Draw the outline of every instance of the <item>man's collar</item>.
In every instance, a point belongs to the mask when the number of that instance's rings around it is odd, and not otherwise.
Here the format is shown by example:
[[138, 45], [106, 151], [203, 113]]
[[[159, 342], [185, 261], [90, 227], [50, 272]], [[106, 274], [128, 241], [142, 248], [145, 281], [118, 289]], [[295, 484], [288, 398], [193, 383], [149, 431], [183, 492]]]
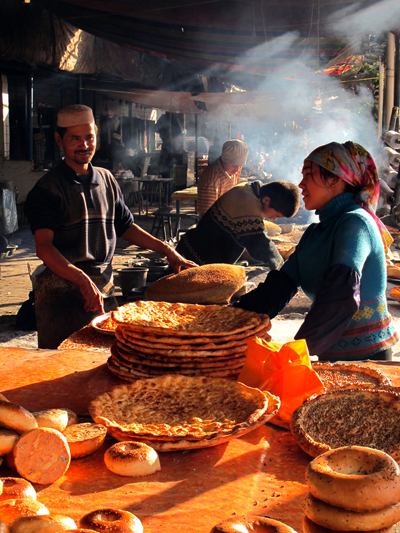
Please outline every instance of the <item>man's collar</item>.
[[[73, 182], [81, 184], [81, 182], [78, 177], [78, 175], [63, 159], [61, 166], [62, 171], [67, 179]], [[89, 163], [89, 167], [91, 171], [91, 178], [90, 185], [98, 185], [100, 182], [100, 176], [97, 170], [93, 167], [91, 163]]]

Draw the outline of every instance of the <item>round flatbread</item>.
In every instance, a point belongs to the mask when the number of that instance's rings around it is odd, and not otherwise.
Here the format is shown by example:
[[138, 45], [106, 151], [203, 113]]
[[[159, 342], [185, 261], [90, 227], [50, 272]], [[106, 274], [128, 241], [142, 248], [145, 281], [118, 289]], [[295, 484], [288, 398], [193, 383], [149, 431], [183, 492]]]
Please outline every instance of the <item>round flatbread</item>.
[[127, 341], [130, 345], [137, 346], [140, 351], [141, 347], [146, 348], [165, 350], [174, 350], [174, 349], [195, 351], [200, 350], [210, 351], [219, 350], [225, 350], [239, 346], [244, 346], [247, 338], [218, 343], [209, 342], [209, 343], [198, 344], [182, 343], [178, 345], [176, 344], [171, 344], [155, 342], [151, 342], [144, 338], [136, 338], [126, 331], [121, 329], [118, 333], [118, 338], [123, 342]]
[[314, 457], [334, 448], [356, 445], [379, 449], [389, 454], [395, 459], [400, 459], [400, 393], [391, 391], [360, 389], [337, 389], [320, 395], [307, 401], [293, 412], [290, 424], [290, 428], [294, 437], [298, 444], [305, 452]]
[[277, 413], [280, 406], [280, 401], [278, 397], [272, 395], [268, 392], [264, 391], [268, 399], [268, 407], [264, 414], [259, 419], [246, 429], [241, 429], [236, 432], [231, 434], [202, 439], [192, 440], [188, 438], [184, 438], [177, 440], [169, 440], [151, 439], [139, 436], [130, 436], [116, 427], [112, 427], [108, 428], [108, 433], [118, 441], [130, 441], [130, 440], [142, 442], [150, 446], [158, 452], [180, 451], [198, 449], [215, 446], [227, 442], [232, 439], [239, 437], [265, 424]]
[[392, 386], [391, 381], [378, 369], [367, 366], [362, 366], [357, 364], [347, 363], [335, 363], [320, 362], [313, 363], [312, 367], [316, 371], [327, 390], [334, 390], [340, 388], [354, 387], [373, 388], [379, 388], [383, 386]]
[[201, 357], [218, 356], [229, 355], [237, 353], [243, 353], [247, 347], [246, 343], [225, 349], [207, 350], [185, 350], [178, 348], [164, 350], [159, 348], [140, 346], [130, 341], [128, 337], [124, 337], [120, 332], [116, 332], [117, 343], [130, 349], [131, 348], [137, 352], [150, 354], [155, 353], [169, 357], [181, 356], [190, 357]]
[[[146, 367], [132, 363], [128, 365], [123, 362], [119, 358], [113, 355], [107, 361], [108, 368], [114, 373], [115, 370], [125, 375], [134, 376], [138, 379], [173, 374], [173, 369], [158, 369], [154, 367]], [[181, 368], [174, 373], [184, 376], [197, 376], [199, 375], [208, 377], [233, 378], [237, 378], [244, 364], [241, 364], [238, 368], [218, 369], [205, 369], [193, 368], [187, 369]]]
[[111, 360], [122, 367], [154, 375], [174, 374], [172, 373], [187, 375], [194, 375], [199, 374], [203, 375], [215, 372], [224, 372], [235, 373], [243, 367], [245, 360], [245, 358], [231, 362], [222, 366], [203, 366], [195, 365], [187, 366], [183, 364], [176, 364], [173, 366], [157, 366], [144, 364], [143, 362], [133, 361], [126, 361], [120, 353], [112, 350]]
[[111, 313], [113, 318], [133, 330], [165, 335], [168, 331], [168, 335], [183, 336], [218, 336], [242, 332], [259, 325], [265, 317], [256, 313], [237, 308], [214, 305], [205, 306], [193, 304], [144, 301], [140, 301], [123, 305]]
[[162, 360], [154, 360], [151, 356], [148, 358], [143, 357], [137, 352], [128, 352], [121, 348], [120, 346], [114, 345], [111, 350], [112, 354], [117, 353], [119, 357], [126, 361], [126, 363], [134, 363], [146, 365], [152, 367], [159, 367], [175, 369], [184, 368], [216, 368], [237, 365], [241, 363], [244, 364], [246, 358], [244, 354], [237, 355], [221, 360], [211, 357], [193, 360], [193, 359], [184, 358], [171, 360], [170, 358], [166, 357]]
[[181, 344], [189, 345], [203, 345], [207, 343], [212, 343], [217, 346], [221, 343], [233, 341], [237, 342], [242, 339], [248, 338], [256, 335], [262, 338], [266, 335], [271, 328], [271, 323], [269, 317], [266, 315], [259, 315], [262, 317], [262, 321], [258, 325], [236, 334], [210, 337], [204, 336], [199, 337], [189, 336], [191, 337], [183, 336], [176, 337], [173, 333], [169, 335], [166, 331], [164, 335], [156, 335], [146, 330], [142, 331], [136, 331], [131, 329], [123, 324], [118, 325], [119, 330], [125, 332], [132, 338], [139, 339], [146, 339], [147, 342], [156, 343], [163, 343], [167, 345], [177, 345], [181, 346]]
[[212, 438], [224, 435], [231, 435], [254, 424], [268, 410], [268, 399], [265, 393], [237, 382], [222, 379], [203, 377], [190, 377], [179, 375], [166, 375], [161, 377], [141, 380], [128, 384], [114, 387], [111, 391], [101, 394], [88, 405], [89, 412], [95, 422], [104, 424], [108, 428], [113, 427], [118, 428], [128, 436], [140, 435], [149, 438], [158, 438], [165, 437], [177, 439], [186, 438], [195, 439]]

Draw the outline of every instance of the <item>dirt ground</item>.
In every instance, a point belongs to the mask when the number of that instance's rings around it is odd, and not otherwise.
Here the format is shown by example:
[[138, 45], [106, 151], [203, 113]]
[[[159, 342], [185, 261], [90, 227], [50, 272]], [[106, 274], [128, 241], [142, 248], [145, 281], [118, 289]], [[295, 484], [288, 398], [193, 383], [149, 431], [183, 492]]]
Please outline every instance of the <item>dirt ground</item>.
[[[18, 245], [16, 252], [10, 257], [0, 262], [0, 346], [13, 346], [31, 349], [37, 348], [37, 336], [35, 331], [23, 331], [16, 328], [16, 316], [21, 306], [29, 297], [29, 292], [33, 289], [29, 273], [42, 263], [36, 256], [33, 236], [30, 231], [29, 227], [25, 225], [12, 235], [11, 242]], [[271, 334], [274, 342], [282, 343], [291, 340], [299, 328], [309, 307], [310, 301], [300, 292], [286, 309], [272, 321]], [[128, 260], [143, 252], [142, 250], [119, 239], [113, 262], [113, 270], [128, 265]], [[305, 228], [301, 226], [294, 226], [294, 230], [288, 234], [283, 233], [272, 237], [275, 242], [298, 242]], [[389, 309], [400, 332], [400, 303], [388, 299]], [[135, 222], [147, 231], [150, 231], [153, 223], [153, 218], [143, 216], [139, 218], [135, 217]], [[187, 220], [182, 220], [182, 230], [187, 229], [193, 221]], [[116, 276], [115, 282], [117, 299], [121, 294]], [[183, 212], [191, 207], [183, 204], [182, 208]], [[400, 346], [395, 358], [400, 360]]]

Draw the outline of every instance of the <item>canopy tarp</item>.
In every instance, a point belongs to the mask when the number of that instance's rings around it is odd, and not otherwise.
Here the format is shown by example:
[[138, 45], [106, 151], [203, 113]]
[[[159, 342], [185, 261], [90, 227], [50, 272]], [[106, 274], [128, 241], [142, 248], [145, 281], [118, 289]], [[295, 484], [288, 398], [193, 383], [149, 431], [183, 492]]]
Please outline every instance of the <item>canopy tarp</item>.
[[192, 99], [190, 92], [172, 92], [159, 90], [155, 91], [136, 89], [137, 90], [122, 92], [124, 91], [97, 91], [98, 95], [107, 98], [114, 97], [114, 98], [142, 105], [150, 108], [154, 108], [177, 113], [181, 113], [196, 114], [201, 112]]
[[[364, 34], [374, 27], [378, 31], [399, 25], [399, 0], [341, 0], [317, 3], [313, 0], [185, 0], [170, 2], [163, 0], [58, 0], [33, 0], [25, 4], [20, 0], [3, 0], [0, 7], [0, 57], [38, 65], [55, 66], [77, 73], [104, 72], [136, 80], [142, 67], [138, 53], [164, 60], [173, 60], [190, 70], [209, 77], [228, 75], [249, 84], [251, 75], [266, 75], [288, 62], [293, 72], [305, 64], [314, 69], [322, 67], [340, 52], [356, 32]], [[118, 55], [108, 42], [126, 49]], [[159, 62], [157, 68], [163, 68]]]

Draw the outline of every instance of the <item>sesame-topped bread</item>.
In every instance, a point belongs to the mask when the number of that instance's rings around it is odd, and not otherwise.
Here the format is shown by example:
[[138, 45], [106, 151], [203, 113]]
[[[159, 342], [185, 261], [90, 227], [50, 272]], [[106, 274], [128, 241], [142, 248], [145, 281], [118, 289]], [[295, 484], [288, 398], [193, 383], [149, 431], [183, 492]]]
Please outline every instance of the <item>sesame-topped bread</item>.
[[233, 294], [239, 290], [246, 282], [245, 270], [241, 266], [226, 264], [208, 264], [184, 270], [176, 274], [172, 274], [164, 277], [156, 281], [147, 288], [145, 295], [146, 299], [154, 301], [158, 301], [206, 304], [228, 304]]

